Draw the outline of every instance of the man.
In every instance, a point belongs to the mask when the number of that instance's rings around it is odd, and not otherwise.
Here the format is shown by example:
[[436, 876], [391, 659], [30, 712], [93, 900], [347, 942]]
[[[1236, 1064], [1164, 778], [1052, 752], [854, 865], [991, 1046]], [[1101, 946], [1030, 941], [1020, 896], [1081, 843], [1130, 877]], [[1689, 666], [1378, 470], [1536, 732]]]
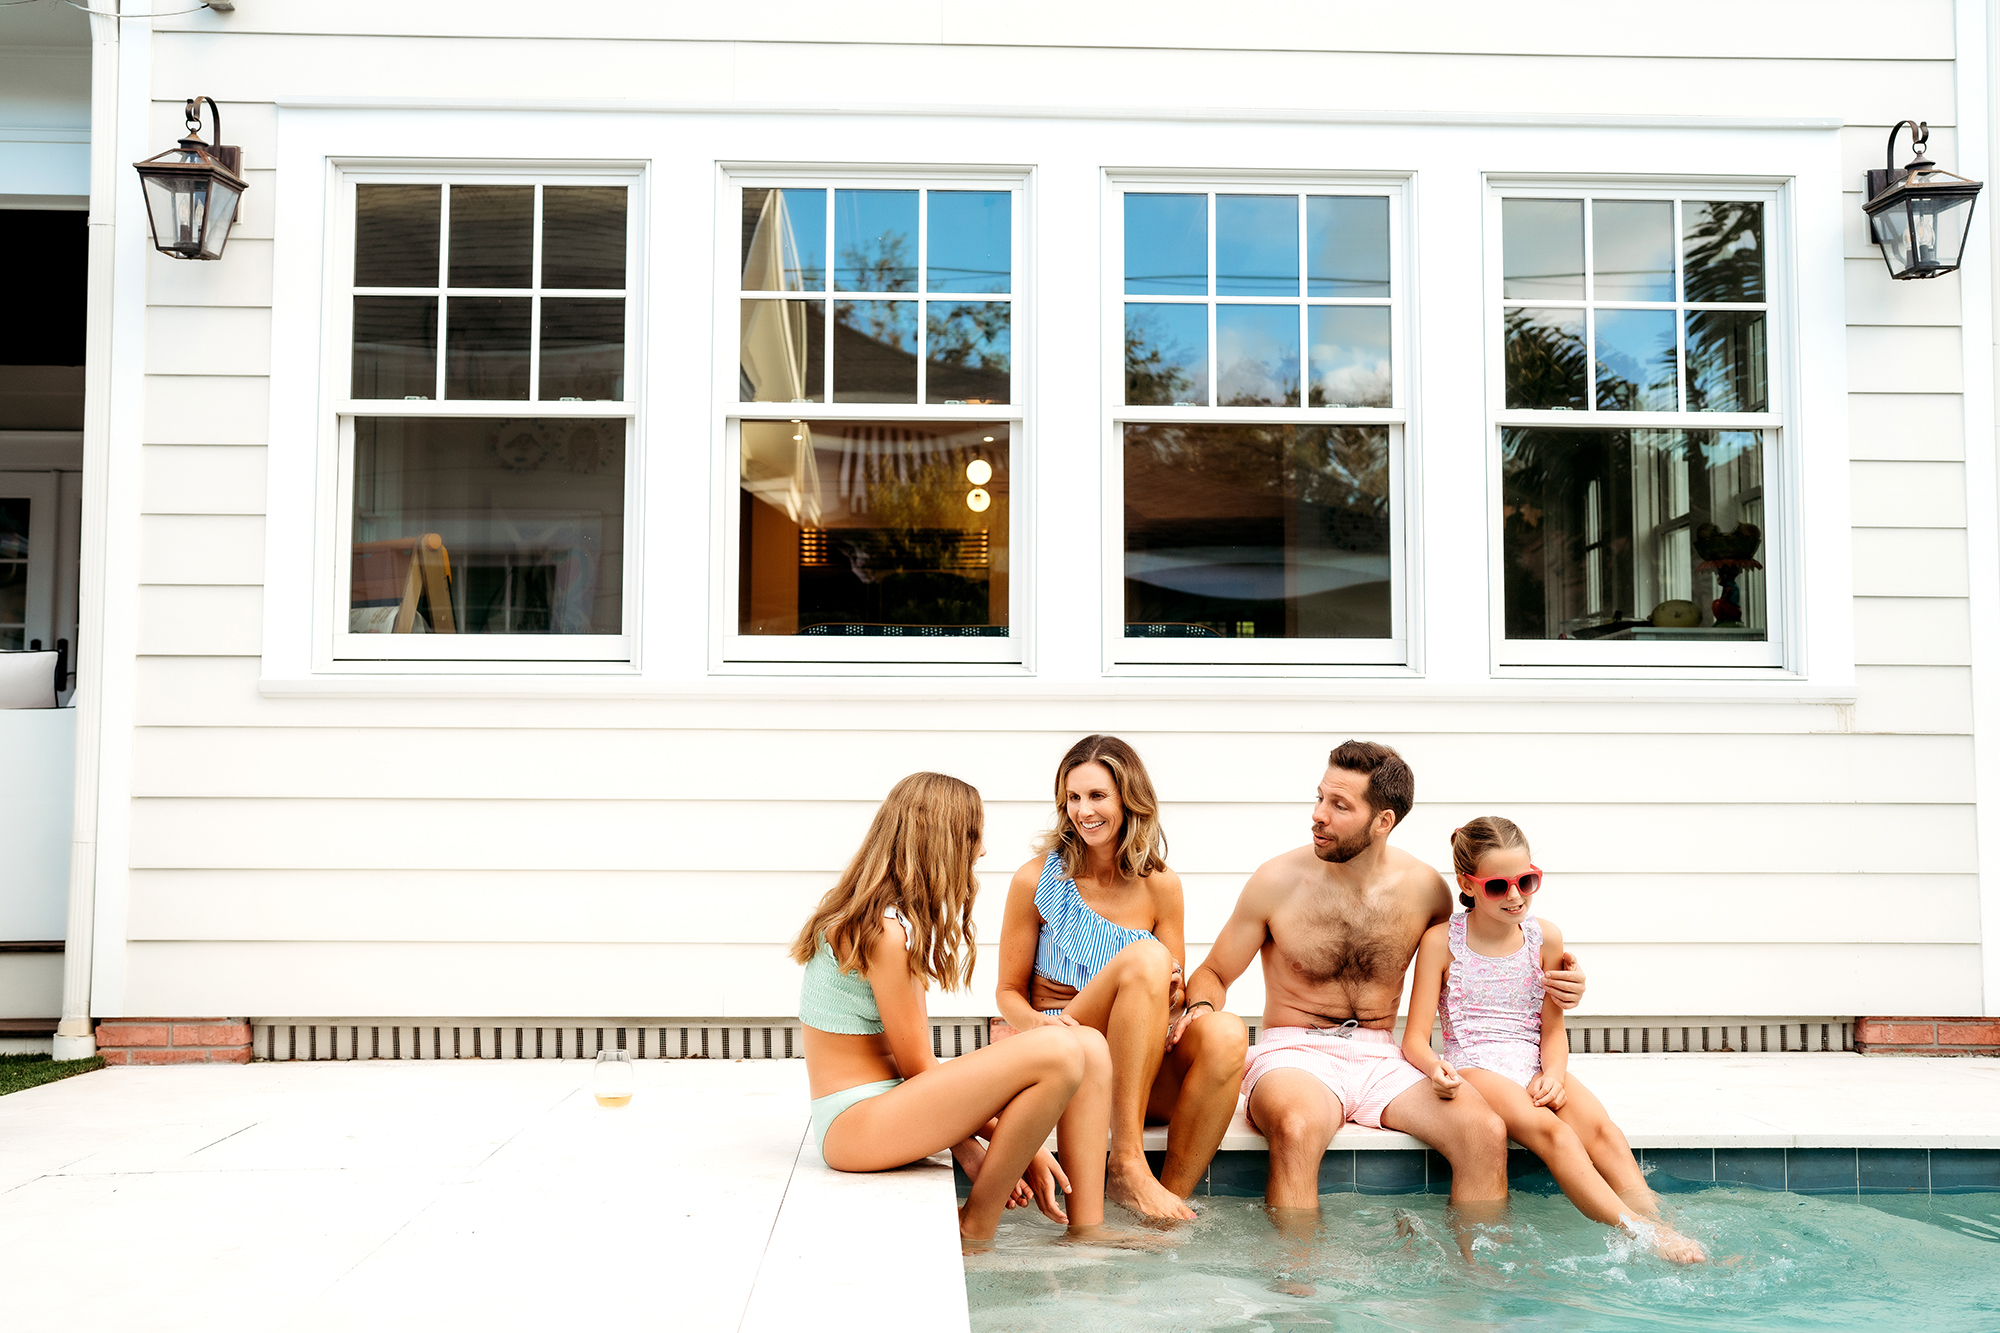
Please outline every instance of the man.
[[[1506, 1196], [1506, 1136], [1501, 1120], [1469, 1085], [1442, 1071], [1435, 1083], [1404, 1059], [1393, 1033], [1405, 976], [1425, 929], [1450, 917], [1454, 899], [1438, 872], [1386, 841], [1412, 807], [1415, 778], [1400, 756], [1386, 745], [1350, 740], [1333, 750], [1312, 811], [1312, 843], [1268, 861], [1250, 878], [1225, 928], [1186, 988], [1189, 1014], [1220, 1007], [1228, 988], [1261, 952], [1267, 993], [1259, 1043], [1249, 1049], [1244, 1084], [1250, 1118], [1271, 1145], [1266, 1200], [1282, 1222], [1288, 1210], [1318, 1210], [1318, 1163], [1339, 1127], [1349, 1121], [1408, 1132], [1438, 1150], [1453, 1165], [1451, 1203], [1469, 1218], [1496, 1211]], [[1547, 991], [1566, 1009], [1580, 1001], [1585, 981], [1567, 953], [1560, 970], [1546, 974]]]

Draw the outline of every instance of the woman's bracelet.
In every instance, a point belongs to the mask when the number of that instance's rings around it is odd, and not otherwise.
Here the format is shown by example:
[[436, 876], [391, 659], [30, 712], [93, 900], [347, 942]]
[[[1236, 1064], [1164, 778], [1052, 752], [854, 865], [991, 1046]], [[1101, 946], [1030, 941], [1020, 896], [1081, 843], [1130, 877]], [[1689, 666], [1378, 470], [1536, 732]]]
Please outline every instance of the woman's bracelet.
[[1211, 1012], [1215, 1012], [1215, 1005], [1211, 1001], [1202, 1000], [1193, 1002], [1185, 1006], [1183, 1013], [1191, 1013], [1192, 1009], [1197, 1006], [1206, 1006]]

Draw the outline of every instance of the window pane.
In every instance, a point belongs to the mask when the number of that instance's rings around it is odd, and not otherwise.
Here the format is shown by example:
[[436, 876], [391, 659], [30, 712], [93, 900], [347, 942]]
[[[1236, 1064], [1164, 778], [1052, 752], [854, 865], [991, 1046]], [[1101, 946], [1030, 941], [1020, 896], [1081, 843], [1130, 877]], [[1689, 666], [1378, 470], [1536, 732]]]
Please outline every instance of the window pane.
[[834, 351], [834, 402], [888, 402], [911, 403], [917, 402], [917, 301], [840, 301], [835, 304]]
[[545, 288], [616, 289], [625, 287], [627, 191], [624, 187], [544, 187], [541, 285]]
[[1006, 293], [1011, 287], [1011, 195], [1006, 192], [933, 191], [928, 195], [927, 290], [934, 292], [971, 293]]
[[929, 303], [927, 307], [927, 400], [932, 403], [955, 402], [994, 404], [1010, 403], [1011, 306], [1004, 302]]
[[1688, 393], [1690, 410], [1758, 412], [1770, 410], [1767, 373], [1766, 320], [1763, 312], [1708, 311], [1687, 314]]
[[625, 424], [619, 420], [508, 418], [357, 418], [355, 425], [355, 471], [350, 628], [351, 633], [610, 634], [621, 632]]
[[1208, 291], [1207, 195], [1125, 194], [1124, 198], [1125, 293], [1141, 295], [1206, 295]]
[[1502, 519], [1507, 637], [1521, 639], [1764, 640], [1767, 628], [1761, 438], [1757, 432], [1571, 430], [1528, 428], [1504, 430]]
[[1699, 302], [1763, 302], [1765, 295], [1762, 203], [1741, 201], [1713, 202], [1684, 201], [1682, 205], [1684, 261], [1688, 300]]
[[625, 327], [625, 301], [621, 298], [543, 298], [542, 307], [539, 397], [548, 401], [569, 398], [616, 401], [624, 399]]
[[1673, 204], [1670, 200], [1596, 200], [1592, 203], [1594, 300], [1605, 301], [1671, 301], [1675, 299]]
[[895, 292], [916, 290], [918, 192], [913, 190], [839, 190], [835, 192], [835, 283], [837, 290]]
[[1585, 409], [1589, 380], [1584, 329], [1584, 312], [1580, 309], [1521, 307], [1505, 310], [1506, 401], [1508, 409], [1559, 408]]
[[533, 304], [529, 298], [450, 297], [447, 307], [445, 396], [449, 398], [522, 399], [529, 398], [529, 343]]
[[1308, 309], [1310, 378], [1309, 407], [1388, 407], [1392, 405], [1390, 310], [1385, 306], [1317, 306]]
[[1125, 308], [1125, 402], [1129, 405], [1168, 406], [1184, 404], [1208, 405], [1208, 334], [1206, 305], [1151, 303], [1128, 303]]
[[783, 402], [824, 400], [824, 301], [745, 300], [741, 302], [741, 331], [739, 389], [741, 401]]
[[434, 185], [359, 185], [356, 192], [355, 287], [435, 287], [439, 285], [438, 252], [442, 187]]
[[1322, 427], [1276, 425], [1128, 424], [1124, 431], [1125, 493], [1125, 613], [1127, 637], [1384, 638], [1391, 634], [1391, 539], [1388, 429], [1380, 426]]
[[1217, 402], [1227, 406], [1298, 406], [1299, 396], [1299, 310], [1297, 306], [1216, 306], [1217, 369]]
[[1385, 197], [1311, 196], [1307, 204], [1307, 294], [1311, 296], [1361, 297], [1390, 295], [1389, 246], [1389, 200]]
[[1596, 313], [1597, 403], [1600, 409], [1675, 411], [1678, 403], [1677, 358], [1675, 331], [1676, 314], [1671, 310], [1634, 310], [1598, 309]]
[[351, 397], [373, 399], [433, 398], [436, 393], [437, 319], [438, 297], [368, 297], [355, 297], [351, 378]]
[[11, 651], [26, 647], [27, 562], [29, 551], [31, 501], [25, 497], [0, 497], [0, 650]]
[[1299, 265], [1298, 202], [1295, 196], [1223, 195], [1216, 198], [1216, 293], [1222, 295], [1298, 296], [1299, 292]]
[[527, 288], [532, 284], [533, 186], [452, 186], [450, 193], [450, 285], [456, 287], [497, 288]]
[[825, 290], [826, 191], [745, 189], [743, 197], [742, 244], [743, 266], [742, 291]]
[[1008, 622], [1009, 436], [1005, 423], [837, 422], [742, 422], [739, 633], [750, 635], [951, 637], [1005, 634]]
[[1583, 299], [1584, 293], [1583, 201], [1510, 198], [1503, 200], [1503, 296], [1508, 298], [1545, 299]]

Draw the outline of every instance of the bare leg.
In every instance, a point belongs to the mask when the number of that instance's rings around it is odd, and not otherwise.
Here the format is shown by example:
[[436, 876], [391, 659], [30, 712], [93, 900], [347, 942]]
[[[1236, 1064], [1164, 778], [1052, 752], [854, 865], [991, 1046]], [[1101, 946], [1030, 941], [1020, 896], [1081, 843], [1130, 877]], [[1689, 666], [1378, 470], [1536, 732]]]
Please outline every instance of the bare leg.
[[1249, 1118], [1270, 1144], [1265, 1204], [1282, 1227], [1298, 1213], [1308, 1213], [1316, 1227], [1319, 1209], [1318, 1175], [1321, 1158], [1346, 1117], [1341, 1101], [1319, 1079], [1299, 1069], [1278, 1068], [1259, 1078], [1249, 1100]]
[[1162, 1187], [1184, 1199], [1198, 1187], [1233, 1117], [1243, 1075], [1247, 1037], [1246, 1024], [1235, 1014], [1210, 1012], [1197, 1017], [1165, 1059], [1153, 1085], [1147, 1118], [1169, 1123], [1167, 1156], [1159, 1177]]
[[1112, 1105], [1106, 1192], [1112, 1200], [1145, 1217], [1158, 1220], [1191, 1220], [1195, 1213], [1154, 1178], [1144, 1156], [1143, 1134], [1146, 1103], [1163, 1060], [1168, 1029], [1168, 1000], [1173, 958], [1165, 946], [1148, 938], [1128, 945], [1081, 990], [1064, 1010], [1070, 1017], [1105, 1034], [1112, 1063]]
[[1103, 1035], [1087, 1027], [1057, 1029], [1071, 1035], [1085, 1056], [1084, 1076], [1057, 1125], [1059, 1158], [1070, 1183], [1066, 1242], [1127, 1248], [1156, 1248], [1168, 1242], [1157, 1233], [1120, 1230], [1104, 1226], [1106, 1155], [1112, 1087], [1112, 1061]]
[[1506, 1130], [1503, 1123], [1469, 1083], [1450, 1100], [1439, 1100], [1426, 1080], [1400, 1093], [1382, 1113], [1382, 1125], [1418, 1137], [1448, 1159], [1453, 1171], [1450, 1197], [1452, 1226], [1462, 1255], [1470, 1262], [1476, 1227], [1497, 1222], [1505, 1213], [1507, 1194], [1506, 1161]]
[[998, 1123], [979, 1174], [960, 1213], [961, 1238], [970, 1243], [991, 1242], [1009, 1194], [1083, 1082], [1087, 1066], [1085, 1049], [1073, 1031], [1058, 1027], [1035, 1030], [945, 1063], [844, 1111], [829, 1128], [821, 1151], [829, 1166], [846, 1171], [877, 1171], [904, 1165], [964, 1140], [998, 1112]]
[[[1502, 1075], [1485, 1070], [1469, 1069], [1461, 1071], [1469, 1084], [1476, 1087], [1505, 1122], [1509, 1136], [1541, 1158], [1572, 1203], [1588, 1218], [1609, 1225], [1627, 1227], [1634, 1218], [1633, 1211], [1600, 1173], [1576, 1130], [1548, 1108], [1534, 1106], [1525, 1089]], [[1698, 1245], [1661, 1226], [1655, 1240], [1662, 1255], [1677, 1262], [1699, 1262], [1705, 1258]]]
[[1566, 1104], [1556, 1115], [1574, 1130], [1606, 1184], [1636, 1213], [1656, 1222], [1661, 1217], [1658, 1196], [1651, 1190], [1622, 1131], [1616, 1126], [1599, 1100], [1572, 1074], [1565, 1077]]

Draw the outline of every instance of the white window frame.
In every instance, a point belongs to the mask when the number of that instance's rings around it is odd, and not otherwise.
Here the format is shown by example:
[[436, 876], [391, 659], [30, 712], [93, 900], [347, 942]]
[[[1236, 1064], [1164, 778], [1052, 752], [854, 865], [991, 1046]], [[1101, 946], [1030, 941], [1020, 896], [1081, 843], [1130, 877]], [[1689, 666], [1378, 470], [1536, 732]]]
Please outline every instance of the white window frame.
[[[1110, 674], [1201, 674], [1203, 669], [1312, 667], [1338, 674], [1373, 674], [1410, 665], [1416, 550], [1412, 518], [1416, 483], [1409, 444], [1417, 381], [1410, 324], [1416, 306], [1410, 259], [1407, 177], [1332, 173], [1192, 173], [1116, 171], [1104, 173], [1101, 287], [1103, 440], [1103, 661]], [[1126, 637], [1125, 592], [1123, 428], [1127, 422], [1387, 426], [1391, 491], [1391, 637], [1379, 639], [1346, 638], [1148, 639]], [[1305, 296], [1303, 266], [1300, 297], [1227, 297], [1215, 295], [1215, 194], [1355, 195], [1385, 197], [1389, 200], [1391, 408], [1127, 407], [1124, 402], [1124, 196], [1128, 193], [1202, 193], [1210, 196], [1209, 293], [1206, 297], [1133, 296], [1129, 300], [1208, 305], [1211, 395], [1217, 351], [1214, 307], [1227, 304], [1381, 305], [1381, 298], [1331, 298]], [[1306, 399], [1309, 347], [1301, 342], [1301, 401]], [[1301, 215], [1302, 264], [1307, 232]]]
[[[314, 619], [320, 631], [321, 660], [335, 669], [406, 663], [630, 663], [636, 659], [641, 601], [643, 460], [642, 410], [646, 277], [643, 266], [647, 172], [641, 167], [545, 164], [540, 162], [336, 164], [326, 229], [325, 354], [322, 375], [325, 427], [331, 433], [321, 491], [332, 504], [320, 527], [332, 537], [323, 567], [329, 576], [317, 581], [325, 602]], [[348, 628], [354, 488], [354, 424], [358, 417], [494, 418], [527, 415], [621, 420], [625, 423], [621, 632], [602, 635], [514, 634], [354, 634]], [[356, 187], [367, 184], [615, 186], [627, 188], [626, 284], [623, 290], [593, 290], [579, 294], [625, 300], [626, 369], [623, 401], [468, 400], [361, 400], [350, 397]], [[530, 391], [539, 393], [539, 336], [531, 346]], [[448, 261], [449, 219], [441, 221], [441, 266]], [[541, 230], [535, 232], [535, 278], [539, 283]], [[444, 373], [445, 347], [438, 348], [440, 376]], [[542, 291], [537, 285], [534, 298], [538, 318]]]
[[[1032, 342], [1027, 239], [1030, 172], [1024, 169], [792, 168], [724, 165], [718, 192], [715, 268], [713, 469], [711, 635], [718, 648], [711, 669], [727, 672], [792, 664], [825, 665], [1021, 666], [1028, 660], [1031, 566], [1025, 546], [1031, 526], [1032, 441], [1029, 426]], [[1009, 427], [1008, 633], [1005, 637], [752, 635], [739, 633], [740, 425], [745, 421], [799, 420], [1002, 421]], [[742, 192], [763, 189], [980, 190], [1011, 193], [1012, 269], [1006, 296], [951, 293], [963, 301], [1004, 299], [1011, 303], [1010, 352], [1011, 387], [1007, 404], [763, 403], [741, 401], [738, 362], [742, 260], [740, 249]], [[837, 257], [829, 251], [825, 292], [774, 293], [772, 298], [827, 301], [825, 362], [832, 367], [831, 306], [844, 294], [831, 287]], [[920, 197], [917, 266], [922, 275], [927, 264], [928, 213]], [[920, 392], [925, 361], [918, 355]], [[844, 293], [865, 301], [870, 292]]]
[[[1788, 424], [1798, 415], [1797, 332], [1793, 311], [1795, 265], [1789, 190], [1781, 183], [1746, 185], [1739, 180], [1710, 182], [1680, 177], [1652, 181], [1614, 178], [1569, 179], [1488, 177], [1485, 194], [1485, 286], [1482, 313], [1487, 360], [1487, 548], [1492, 659], [1497, 675], [1516, 669], [1572, 668], [1657, 675], [1659, 669], [1798, 669], [1804, 629], [1799, 622], [1800, 572], [1804, 554], [1800, 469]], [[1503, 532], [1498, 518], [1503, 490], [1502, 436], [1507, 427], [1586, 430], [1758, 431], [1763, 439], [1766, 640], [1722, 642], [1513, 639], [1506, 637]], [[1764, 204], [1768, 412], [1645, 412], [1597, 408], [1594, 320], [1586, 319], [1586, 357], [1589, 373], [1585, 410], [1511, 410], [1506, 407], [1503, 311], [1510, 303], [1594, 310], [1596, 300], [1503, 299], [1502, 201], [1507, 198], [1674, 200], [1676, 205], [1676, 295], [1683, 296], [1679, 201], [1754, 201]], [[1704, 305], [1679, 300], [1653, 303], [1612, 301], [1607, 304], [1683, 310]], [[1686, 378], [1685, 318], [1676, 320], [1683, 404]], [[1587, 273], [1595, 247], [1590, 211], [1586, 208], [1584, 236]], [[1754, 309], [1758, 303], [1737, 303], [1715, 308]]]

